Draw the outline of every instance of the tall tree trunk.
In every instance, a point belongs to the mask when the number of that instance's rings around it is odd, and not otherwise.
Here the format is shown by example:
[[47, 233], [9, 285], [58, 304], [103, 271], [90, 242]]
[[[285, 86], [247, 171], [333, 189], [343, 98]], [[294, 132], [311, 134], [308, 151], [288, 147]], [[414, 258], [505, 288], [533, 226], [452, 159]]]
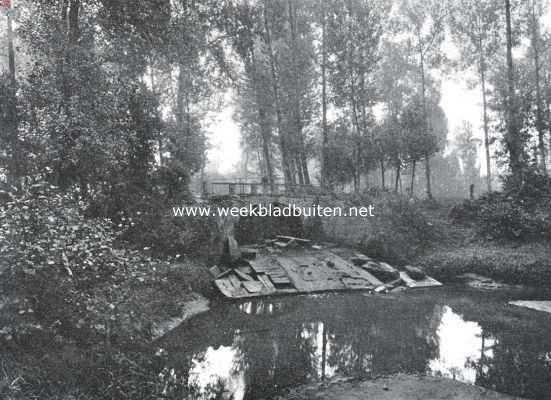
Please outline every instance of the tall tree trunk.
[[304, 185], [305, 183], [305, 178], [304, 171], [301, 164], [301, 155], [299, 154], [298, 153], [296, 157], [294, 160], [296, 166], [295, 168], [297, 173], [298, 179], [298, 181], [300, 185]]
[[[424, 65], [424, 56], [422, 48], [420, 48], [420, 64], [421, 72], [422, 94], [423, 118], [426, 131], [429, 130], [428, 114], [427, 110], [426, 97], [426, 87]], [[425, 164], [426, 186], [426, 191], [428, 199], [432, 199], [431, 183], [430, 162], [430, 157], [427, 152], [425, 155]]]
[[479, 42], [480, 62], [479, 69], [481, 81], [482, 90], [483, 110], [483, 118], [484, 140], [486, 160], [487, 176], [486, 175], [487, 188], [489, 194], [492, 189], [491, 162], [490, 152], [489, 135], [489, 127], [487, 109], [486, 81], [485, 70], [485, 61], [483, 53], [481, 38]]
[[513, 179], [516, 185], [521, 185], [523, 181], [523, 173], [522, 169], [523, 157], [523, 151], [516, 121], [516, 103], [514, 83], [514, 74], [512, 52], [512, 32], [511, 23], [510, 0], [505, 0], [506, 28], [506, 43], [507, 75], [508, 92], [507, 95], [507, 129], [506, 142], [510, 158], [509, 162]]
[[185, 108], [186, 98], [185, 100], [186, 92], [186, 81], [185, 66], [183, 62], [180, 62], [178, 68], [178, 79], [176, 99], [176, 111], [175, 115], [176, 119], [176, 126], [177, 130], [181, 135], [184, 131], [185, 127]]
[[253, 74], [253, 83], [257, 106], [257, 110], [262, 141], [262, 149], [266, 172], [265, 176], [268, 181], [271, 193], [274, 193], [275, 186], [273, 166], [272, 163], [272, 157], [270, 149], [271, 139], [271, 129], [267, 118], [267, 114], [265, 110], [259, 88], [259, 77], [257, 71], [256, 59], [253, 48], [250, 51], [251, 66]]
[[536, 126], [538, 133], [539, 164], [542, 171], [547, 175], [546, 160], [546, 152], [544, 136], [543, 109], [542, 102], [540, 79], [539, 43], [539, 18], [537, 18], [535, 9], [536, 5], [536, 0], [532, 0], [531, 4], [532, 44], [534, 60], [535, 83], [536, 89]]
[[[159, 130], [157, 137], [157, 141], [159, 158], [159, 166], [162, 167], [164, 163], [163, 154], [163, 150], [164, 146], [163, 143], [162, 130]], [[157, 93], [156, 86], [156, 82], [153, 65], [153, 60], [151, 61], [150, 70], [150, 74], [151, 88], [152, 92], [156, 97]], [[158, 107], [156, 111], [158, 112]]]
[[268, 21], [267, 9], [268, 1], [264, 1], [264, 24], [266, 40], [269, 52], [269, 58], [275, 107], [276, 111], [278, 133], [282, 162], [282, 169], [284, 174], [286, 185], [293, 184], [294, 180], [291, 172], [291, 168], [288, 150], [288, 145], [286, 135], [282, 128], [283, 123], [282, 120], [281, 110], [279, 96], [279, 89], [275, 58]]
[[17, 106], [16, 89], [17, 83], [16, 79], [15, 58], [15, 53], [13, 39], [12, 15], [8, 12], [7, 21], [7, 26], [9, 77], [9, 83], [7, 91], [7, 109], [8, 113], [7, 117], [9, 136], [9, 141], [11, 144], [11, 156], [9, 163], [8, 183], [16, 187], [18, 190], [21, 189], [21, 158], [19, 142]]
[[71, 45], [75, 45], [79, 39], [80, 33], [79, 24], [80, 4], [80, 0], [70, 0], [69, 17], [69, 42]]
[[[350, 84], [350, 90], [349, 99], [352, 110], [352, 122], [355, 128], [356, 134], [356, 146], [354, 154], [354, 162], [355, 166], [354, 173], [354, 191], [358, 193], [360, 189], [361, 167], [361, 134], [362, 128], [361, 128], [358, 116], [358, 106], [356, 96], [356, 87], [354, 65], [354, 49], [356, 45], [352, 40], [353, 37], [352, 24], [353, 23], [349, 22], [348, 31], [348, 41], [347, 45], [349, 46], [348, 57], [348, 69]], [[347, 3], [349, 19], [352, 20], [353, 16], [352, 6], [350, 2]]]
[[[366, 104], [367, 102], [366, 97], [365, 78], [364, 57], [364, 51], [362, 48], [359, 53], [360, 63], [361, 67], [360, 74], [360, 86], [359, 93], [360, 110], [362, 122], [362, 137], [367, 138], [368, 126]], [[365, 168], [366, 182], [366, 187], [369, 187], [369, 161], [371, 160], [366, 160]], [[370, 146], [374, 146], [374, 142], [373, 129], [370, 139], [371, 139]], [[359, 140], [358, 145], [361, 152], [361, 140]]]
[[322, 44], [321, 42], [322, 50], [321, 74], [322, 84], [322, 154], [321, 183], [322, 187], [327, 187], [327, 177], [328, 173], [327, 169], [328, 165], [328, 136], [327, 113], [327, 88], [326, 65], [327, 60], [326, 37], [326, 17], [325, 0], [321, 0], [322, 16], [321, 24], [322, 28]]
[[326, 375], [327, 352], [327, 324], [324, 320], [324, 322], [322, 322], [322, 352], [321, 363], [322, 361], [321, 377], [322, 381], [325, 381]]
[[384, 192], [385, 188], [385, 168], [384, 161], [382, 160], [380, 160], [381, 179], [382, 189]]
[[297, 171], [299, 171], [299, 180], [302, 184], [310, 185], [310, 180], [307, 163], [302, 126], [302, 121], [300, 79], [300, 74], [297, 59], [298, 50], [297, 41], [297, 31], [296, 26], [297, 22], [296, 9], [296, 0], [288, 0], [288, 14], [290, 27], [292, 48], [292, 65], [295, 84], [295, 89], [294, 98], [295, 108], [293, 111], [295, 115], [295, 121], [296, 137], [298, 144], [298, 154]]
[[416, 170], [416, 162], [414, 159], [412, 162], [412, 173], [410, 187], [410, 196], [413, 197], [414, 191], [415, 174]]
[[396, 169], [395, 184], [395, 192], [397, 193], [398, 191], [400, 179], [401, 165], [401, 164], [399, 161], [396, 165]]

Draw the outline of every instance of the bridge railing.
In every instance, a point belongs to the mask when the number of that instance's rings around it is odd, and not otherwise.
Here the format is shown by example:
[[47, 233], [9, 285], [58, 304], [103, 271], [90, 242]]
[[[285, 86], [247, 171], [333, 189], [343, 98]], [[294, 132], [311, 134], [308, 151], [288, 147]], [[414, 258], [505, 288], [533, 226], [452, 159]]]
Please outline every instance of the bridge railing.
[[310, 185], [288, 185], [281, 183], [274, 184], [272, 189], [269, 184], [253, 182], [244, 182], [237, 181], [233, 182], [203, 182], [203, 193], [208, 197], [229, 195], [248, 196], [255, 196], [259, 195], [272, 196], [296, 196], [317, 195], [322, 192], [320, 186]]

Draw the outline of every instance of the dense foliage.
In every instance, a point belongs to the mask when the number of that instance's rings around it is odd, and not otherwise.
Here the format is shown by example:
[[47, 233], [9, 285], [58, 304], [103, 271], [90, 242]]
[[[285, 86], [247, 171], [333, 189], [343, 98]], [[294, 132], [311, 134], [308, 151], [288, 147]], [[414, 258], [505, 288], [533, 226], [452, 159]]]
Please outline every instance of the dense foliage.
[[461, 205], [455, 206], [449, 214], [456, 223], [474, 223], [479, 233], [486, 237], [494, 239], [528, 240], [551, 239], [551, 206], [549, 202], [551, 198], [551, 179], [547, 176], [532, 171], [527, 173], [523, 186], [519, 187], [506, 180], [504, 192], [493, 192], [474, 201], [466, 201]]

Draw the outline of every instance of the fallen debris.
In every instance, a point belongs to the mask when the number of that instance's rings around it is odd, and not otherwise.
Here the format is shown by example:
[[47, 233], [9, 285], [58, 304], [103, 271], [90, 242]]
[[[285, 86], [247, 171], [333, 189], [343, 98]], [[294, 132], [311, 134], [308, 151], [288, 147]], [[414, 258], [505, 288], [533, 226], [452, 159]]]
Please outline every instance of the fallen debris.
[[349, 249], [334, 246], [313, 244], [310, 240], [288, 236], [279, 235], [273, 240], [266, 240], [261, 245], [241, 247], [241, 259], [232, 261], [229, 268], [222, 272], [217, 266], [210, 269], [215, 278], [214, 284], [223, 295], [230, 298], [244, 298], [265, 296], [276, 294], [311, 293], [331, 291], [363, 290], [378, 293], [385, 293], [401, 287], [415, 288], [422, 287], [440, 286], [441, 283], [428, 276], [419, 268], [408, 266], [401, 271], [386, 263], [376, 261], [365, 255], [356, 253]]
[[354, 257], [351, 258], [351, 261], [357, 266], [361, 266], [372, 260], [371, 258], [362, 254], [355, 254]]
[[538, 301], [518, 300], [520, 301], [510, 301], [509, 304], [511, 305], [528, 308], [531, 309], [544, 312], [551, 313], [551, 301], [540, 300]]
[[399, 279], [400, 276], [399, 271], [388, 264], [383, 262], [378, 263], [373, 261], [369, 261], [369, 262], [361, 267], [372, 274], [380, 280], [384, 282], [388, 282], [394, 280]]
[[478, 289], [493, 290], [499, 289], [510, 286], [508, 285], [497, 282], [490, 278], [478, 274], [472, 273], [464, 273], [466, 274], [459, 275], [458, 278], [464, 281], [469, 286]]
[[408, 288], [420, 288], [431, 287], [442, 286], [442, 283], [431, 277], [427, 276], [426, 275], [425, 279], [419, 280], [412, 279], [405, 270], [400, 272], [400, 277], [405, 283]]
[[404, 269], [408, 274], [409, 276], [415, 280], [422, 280], [426, 278], [426, 276], [425, 272], [421, 269], [413, 266], [408, 265], [404, 267]]

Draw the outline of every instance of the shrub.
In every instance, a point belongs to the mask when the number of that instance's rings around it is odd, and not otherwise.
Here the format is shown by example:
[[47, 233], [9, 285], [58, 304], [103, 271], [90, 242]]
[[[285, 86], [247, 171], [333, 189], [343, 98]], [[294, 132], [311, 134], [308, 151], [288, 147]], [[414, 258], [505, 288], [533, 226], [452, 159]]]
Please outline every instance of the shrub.
[[466, 201], [462, 204], [453, 208], [450, 212], [450, 217], [455, 222], [472, 222], [476, 227], [479, 234], [490, 238], [499, 239], [522, 240], [547, 239], [551, 238], [551, 178], [529, 171], [525, 176], [525, 180], [521, 186], [514, 186], [509, 178], [505, 178], [505, 191], [500, 193], [495, 192], [474, 201]]
[[427, 219], [423, 211], [423, 204], [408, 201], [398, 196], [387, 196], [386, 203], [377, 208], [381, 214], [380, 222], [377, 226], [375, 236], [367, 238], [361, 245], [361, 250], [374, 258], [385, 260], [391, 263], [406, 264], [434, 240], [438, 236], [435, 228]]
[[27, 332], [29, 326], [39, 326], [28, 322], [36, 318], [41, 325], [82, 340], [91, 339], [95, 336], [106, 338], [123, 325], [127, 334], [143, 334], [139, 321], [130, 321], [119, 313], [117, 305], [126, 295], [121, 289], [123, 284], [146, 282], [153, 278], [151, 272], [159, 262], [138, 252], [116, 247], [121, 233], [109, 219], [89, 219], [84, 217], [84, 204], [74, 199], [71, 195], [58, 192], [56, 188], [44, 183], [34, 185], [19, 196], [10, 195], [10, 200], [0, 206], [0, 259], [5, 266], [2, 270], [2, 281], [5, 291], [18, 299], [16, 315], [21, 315], [12, 330], [21, 335]]
[[121, 232], [119, 239], [125, 242], [125, 246], [137, 249], [147, 248], [151, 253], [158, 257], [174, 256], [178, 254], [196, 254], [205, 252], [209, 245], [214, 229], [210, 218], [198, 217], [173, 217], [172, 212], [172, 206], [193, 205], [193, 200], [186, 195], [179, 203], [160, 193], [155, 193], [133, 186], [126, 185], [122, 192], [100, 194], [92, 200], [86, 211], [86, 215], [98, 218], [111, 218]]

